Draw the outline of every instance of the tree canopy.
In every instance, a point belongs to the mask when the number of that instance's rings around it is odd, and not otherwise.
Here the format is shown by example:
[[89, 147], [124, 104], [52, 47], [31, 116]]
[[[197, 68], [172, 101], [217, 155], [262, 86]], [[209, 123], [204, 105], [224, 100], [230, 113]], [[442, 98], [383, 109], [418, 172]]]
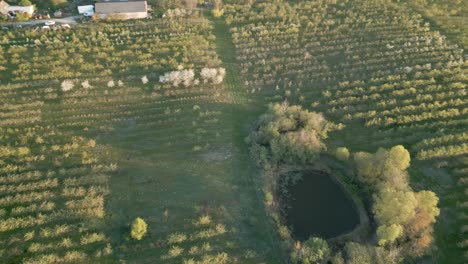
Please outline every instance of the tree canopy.
[[408, 175], [406, 171], [410, 164], [410, 154], [403, 146], [399, 145], [393, 147], [389, 150], [381, 148], [374, 154], [359, 152], [354, 154], [354, 158], [357, 170], [358, 179], [365, 183], [382, 188], [390, 185], [394, 188], [400, 189], [404, 189], [408, 188]]
[[321, 139], [327, 138], [328, 124], [322, 114], [308, 111], [299, 106], [291, 106], [284, 103], [282, 104], [271, 104], [266, 113], [261, 116], [258, 125], [258, 129], [251, 134], [249, 139], [263, 148], [263, 152], [267, 152], [271, 160], [276, 163], [280, 162], [297, 163], [306, 163], [313, 160], [322, 149], [326, 148]]
[[300, 247], [293, 251], [291, 258], [294, 263], [312, 264], [324, 262], [330, 255], [331, 252], [327, 242], [321, 238], [315, 237], [311, 237]]
[[17, 3], [21, 6], [28, 6], [32, 5], [31, 1], [29, 0], [21, 0]]
[[147, 225], [145, 221], [141, 218], [140, 217], [136, 218], [132, 224], [131, 229], [131, 237], [137, 240], [141, 240], [143, 238], [147, 231]]
[[408, 254], [419, 255], [423, 253], [429, 246], [432, 240], [433, 225], [440, 211], [437, 206], [438, 198], [434, 192], [425, 190], [417, 192], [413, 191], [409, 184], [409, 175], [406, 170], [410, 165], [410, 154], [403, 146], [399, 145], [387, 150], [382, 148], [373, 154], [362, 152], [357, 152], [354, 156], [358, 179], [372, 187], [375, 191], [373, 198], [374, 202], [372, 210], [378, 224], [377, 235], [379, 245], [385, 245], [392, 244], [399, 239], [402, 246]]

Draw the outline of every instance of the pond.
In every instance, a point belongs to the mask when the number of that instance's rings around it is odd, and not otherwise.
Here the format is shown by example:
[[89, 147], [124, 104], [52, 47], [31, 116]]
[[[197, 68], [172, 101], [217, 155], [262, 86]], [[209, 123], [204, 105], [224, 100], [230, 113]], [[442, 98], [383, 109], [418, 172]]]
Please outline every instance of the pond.
[[292, 228], [294, 238], [298, 240], [306, 240], [311, 236], [315, 236], [327, 239], [335, 237], [352, 231], [360, 222], [359, 213], [352, 199], [346, 194], [341, 185], [334, 180], [331, 175], [321, 171], [311, 170], [310, 171], [292, 172], [292, 174], [299, 174], [303, 176], [294, 183], [290, 183], [286, 185], [287, 193], [281, 196], [284, 216], [288, 226]]

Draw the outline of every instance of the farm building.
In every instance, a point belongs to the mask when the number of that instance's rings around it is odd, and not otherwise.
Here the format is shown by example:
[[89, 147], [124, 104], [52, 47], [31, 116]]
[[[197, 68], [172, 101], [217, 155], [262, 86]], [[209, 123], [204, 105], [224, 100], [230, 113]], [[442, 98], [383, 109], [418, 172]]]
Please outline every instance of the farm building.
[[94, 13], [94, 6], [92, 5], [87, 5], [83, 6], [79, 6], [77, 7], [79, 15], [80, 14], [86, 16], [92, 16]]
[[34, 7], [33, 5], [27, 6], [16, 6], [10, 5], [6, 2], [2, 0], [0, 0], [0, 13], [4, 15], [10, 15], [18, 13], [18, 12], [23, 13], [27, 13], [31, 15], [34, 13]]
[[95, 3], [95, 13], [101, 17], [101, 18], [105, 18], [110, 15], [114, 15], [120, 19], [131, 19], [146, 18], [148, 14], [147, 11], [148, 11], [147, 0], [101, 0]]

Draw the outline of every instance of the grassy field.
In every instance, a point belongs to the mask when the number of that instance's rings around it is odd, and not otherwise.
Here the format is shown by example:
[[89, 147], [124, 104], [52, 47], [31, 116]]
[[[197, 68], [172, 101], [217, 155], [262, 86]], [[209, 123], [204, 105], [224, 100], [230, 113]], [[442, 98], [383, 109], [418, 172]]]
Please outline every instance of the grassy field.
[[[9, 207], [2, 211], [2, 258], [9, 263], [20, 261], [52, 261], [59, 258], [81, 261], [144, 263], [212, 262], [273, 263], [281, 258], [271, 245], [276, 243], [253, 181], [254, 171], [248, 158], [248, 150], [244, 141], [249, 129], [247, 120], [255, 117], [241, 89], [233, 60], [234, 49], [229, 47], [230, 39], [223, 21], [210, 22], [202, 17], [169, 21], [137, 22], [131, 25], [118, 23], [95, 25], [62, 32], [46, 32], [32, 33], [29, 29], [4, 35], [2, 51], [11, 54], [18, 48], [18, 53], [6, 56], [8, 69], [4, 71], [1, 97], [9, 102], [2, 109], [2, 126], [10, 127], [2, 133], [2, 144], [15, 150], [14, 155], [19, 156], [18, 148], [26, 147], [32, 150], [24, 159], [34, 159], [34, 149], [43, 155], [45, 161], [57, 165], [37, 168], [38, 173], [56, 172], [50, 176], [54, 185], [43, 184], [39, 199], [9, 202], [13, 206], [37, 208], [43, 200], [55, 203], [46, 216], [51, 218], [51, 222], [43, 222], [37, 210], [29, 210], [21, 215], [32, 224], [10, 227], [6, 224], [17, 219]], [[204, 67], [225, 67], [228, 73], [224, 84], [202, 83], [176, 87], [158, 82], [158, 75], [176, 69], [180, 65], [198, 71]], [[7, 155], [3, 163], [2, 179], [7, 183], [3, 189], [14, 187], [25, 191], [37, 189], [38, 179], [18, 178], [16, 170], [29, 174], [34, 162], [25, 161], [24, 168], [6, 170], [17, 161]], [[66, 213], [72, 208], [63, 204], [64, 192], [72, 178], [76, 187], [68, 199], [73, 202], [82, 198], [94, 201], [89, 192], [99, 197], [99, 213], [75, 217]], [[137, 217], [143, 217], [150, 227], [147, 237], [137, 242], [129, 239], [129, 224]], [[71, 148], [69, 156], [49, 152], [60, 136], [65, 141], [80, 136], [78, 146]], [[44, 229], [57, 227], [58, 213], [62, 217], [60, 221], [72, 226], [75, 220], [82, 226], [48, 237], [39, 235]], [[105, 175], [98, 170], [88, 176], [84, 160], [86, 155], [91, 169], [102, 164], [112, 164], [112, 170]], [[74, 169], [80, 168], [80, 172], [59, 174], [63, 163]], [[94, 141], [93, 152], [80, 148], [89, 140]], [[82, 241], [92, 230], [99, 237], [90, 242]], [[10, 196], [5, 190], [1, 195], [6, 204]], [[23, 135], [29, 133], [29, 140], [19, 140]], [[63, 239], [69, 239], [72, 243], [61, 245]], [[88, 204], [78, 204], [86, 209]], [[56, 61], [57, 55], [64, 59]], [[35, 140], [36, 135], [44, 140]]]

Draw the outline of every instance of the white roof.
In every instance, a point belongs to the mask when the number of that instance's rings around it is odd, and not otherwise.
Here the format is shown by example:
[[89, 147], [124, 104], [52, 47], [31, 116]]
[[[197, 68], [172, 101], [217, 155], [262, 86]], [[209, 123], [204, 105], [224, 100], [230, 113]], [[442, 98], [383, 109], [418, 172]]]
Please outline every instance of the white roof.
[[8, 7], [8, 11], [16, 12], [20, 12], [27, 13], [32, 15], [34, 12], [34, 6], [30, 5], [32, 6], [10, 6]]
[[84, 6], [79, 6], [77, 7], [78, 9], [79, 14], [90, 13], [94, 13], [94, 6], [92, 5], [86, 5]]

